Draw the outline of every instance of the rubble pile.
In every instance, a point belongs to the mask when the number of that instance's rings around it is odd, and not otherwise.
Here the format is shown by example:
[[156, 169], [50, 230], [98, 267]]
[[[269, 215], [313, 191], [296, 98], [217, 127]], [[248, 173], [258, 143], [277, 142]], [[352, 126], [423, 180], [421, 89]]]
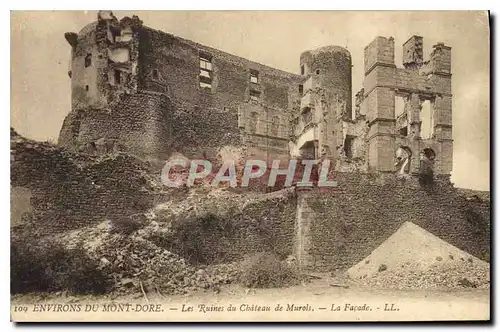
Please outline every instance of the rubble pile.
[[403, 289], [414, 288], [421, 289], [444, 288], [488, 288], [490, 283], [490, 268], [489, 264], [455, 247], [412, 223], [408, 223], [402, 225], [396, 232], [364, 259], [347, 271], [347, 275], [355, 282], [374, 287]]
[[238, 278], [238, 263], [216, 265], [207, 267], [198, 267], [190, 265], [181, 257], [164, 249], [137, 235], [131, 235], [113, 234], [109, 232], [111, 225], [106, 222], [96, 227], [75, 231], [65, 237], [65, 242], [69, 245], [81, 245], [93, 259], [98, 260], [101, 269], [111, 276], [114, 284], [114, 291], [118, 293], [150, 292], [159, 293], [163, 295], [174, 294], [183, 294], [193, 291], [205, 289], [217, 289], [220, 285], [235, 282]]

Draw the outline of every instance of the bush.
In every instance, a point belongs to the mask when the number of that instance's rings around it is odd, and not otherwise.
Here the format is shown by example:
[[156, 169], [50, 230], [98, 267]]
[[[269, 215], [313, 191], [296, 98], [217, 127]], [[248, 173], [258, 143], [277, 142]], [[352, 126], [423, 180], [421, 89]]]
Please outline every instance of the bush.
[[296, 284], [301, 280], [293, 269], [284, 262], [279, 260], [275, 254], [269, 253], [257, 253], [244, 261], [243, 265], [243, 269], [240, 280], [245, 287], [260, 288], [285, 287]]
[[87, 256], [82, 247], [78, 245], [73, 249], [68, 249], [58, 242], [44, 240], [30, 241], [29, 242], [16, 240], [11, 243], [11, 293], [42, 292], [65, 291], [76, 294], [103, 293], [109, 289], [110, 281], [104, 272], [100, 270], [98, 265]]
[[177, 219], [172, 225], [173, 232], [167, 235], [149, 237], [148, 239], [157, 245], [174, 253], [185, 258], [191, 264], [196, 265], [217, 264], [226, 262], [230, 259], [227, 254], [235, 234], [234, 226], [230, 220], [211, 213], [206, 213], [201, 216], [182, 218]]
[[144, 222], [137, 219], [137, 216], [125, 217], [127, 216], [119, 216], [111, 218], [111, 226], [110, 233], [115, 234], [129, 235], [136, 231], [140, 229], [144, 226]]

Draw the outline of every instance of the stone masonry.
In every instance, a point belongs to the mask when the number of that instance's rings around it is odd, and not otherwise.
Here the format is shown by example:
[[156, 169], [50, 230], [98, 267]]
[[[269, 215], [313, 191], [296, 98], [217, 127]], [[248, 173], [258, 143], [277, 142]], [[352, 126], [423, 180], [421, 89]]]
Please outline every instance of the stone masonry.
[[[393, 38], [377, 37], [364, 49], [364, 87], [355, 94], [353, 103], [351, 54], [347, 49], [332, 45], [302, 52], [299, 60], [300, 74], [285, 72], [148, 27], [136, 16], [117, 19], [111, 12], [100, 11], [96, 20], [77, 33], [65, 33], [72, 50], [71, 65], [72, 109], [65, 120], [60, 135], [59, 144], [69, 149], [94, 155], [123, 151], [140, 158], [161, 163], [175, 152], [190, 157], [214, 159], [223, 151], [242, 150], [245, 158], [331, 160], [339, 187], [327, 193], [314, 190], [297, 191], [297, 200], [289, 207], [295, 211], [294, 239], [283, 252], [294, 252], [301, 267], [316, 269], [344, 268], [355, 263], [382, 242], [405, 221], [411, 221], [464, 250], [484, 259], [489, 258], [489, 204], [467, 201], [449, 181], [453, 158], [451, 68], [451, 48], [441, 43], [435, 44], [429, 58], [424, 60], [422, 36], [412, 36], [403, 45], [403, 68], [395, 66], [395, 42]], [[423, 185], [418, 180], [424, 173], [434, 180], [435, 184]]]

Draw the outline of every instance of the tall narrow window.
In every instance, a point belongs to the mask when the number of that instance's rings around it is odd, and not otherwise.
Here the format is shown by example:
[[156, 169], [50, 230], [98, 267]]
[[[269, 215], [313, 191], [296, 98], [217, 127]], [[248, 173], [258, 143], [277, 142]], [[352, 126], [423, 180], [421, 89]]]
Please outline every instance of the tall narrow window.
[[90, 65], [91, 67], [92, 61], [92, 55], [93, 54], [89, 53], [85, 56], [85, 68], [89, 67]]
[[115, 84], [120, 84], [121, 82], [121, 72], [119, 70], [115, 70], [114, 73], [114, 80]]
[[302, 96], [303, 96], [303, 85], [301, 85], [303, 84], [299, 85], [299, 95]]
[[401, 136], [408, 136], [408, 119], [407, 114], [405, 110], [405, 101], [404, 97], [400, 96], [395, 96], [395, 114], [397, 127]]
[[301, 75], [305, 75], [305, 66], [303, 65], [301, 65], [300, 69]]
[[153, 79], [157, 79], [159, 78], [159, 74], [157, 69], [154, 69], [152, 73]]
[[251, 83], [253, 83], [258, 84], [259, 82], [259, 72], [255, 70], [251, 70], [250, 73], [250, 79]]
[[200, 87], [205, 88], [211, 88], [212, 86], [212, 66], [211, 57], [208, 55], [200, 55], [200, 72], [199, 77], [200, 83]]
[[432, 137], [433, 131], [432, 107], [432, 105], [430, 100], [425, 100], [422, 104], [420, 115], [421, 124], [420, 133], [422, 139], [428, 139]]

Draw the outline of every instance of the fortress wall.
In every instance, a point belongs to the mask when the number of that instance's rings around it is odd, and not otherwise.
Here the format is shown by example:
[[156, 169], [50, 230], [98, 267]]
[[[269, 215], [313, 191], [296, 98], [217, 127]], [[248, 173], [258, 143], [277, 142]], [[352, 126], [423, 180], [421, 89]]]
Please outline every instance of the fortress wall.
[[[448, 183], [440, 181], [432, 190], [422, 188], [414, 178], [404, 182], [395, 178], [384, 178], [360, 174], [337, 173], [338, 187], [332, 189], [328, 192], [318, 192], [317, 189], [299, 192], [299, 211], [306, 211], [299, 215], [297, 222], [303, 232], [296, 237], [296, 255], [302, 259], [304, 267], [319, 270], [330, 270], [347, 268], [359, 262], [390, 236], [405, 222], [412, 222], [416, 224], [453, 245], [481, 259], [489, 260], [490, 250], [490, 201], [469, 200]], [[307, 226], [304, 234], [304, 225]]]
[[[303, 80], [301, 76], [279, 70], [203, 45], [160, 31], [144, 27], [139, 34], [139, 64], [141, 74], [140, 85], [142, 89], [153, 89], [160, 86], [166, 87], [161, 92], [168, 91], [169, 95], [195, 106], [197, 105], [221, 110], [225, 107], [236, 109], [239, 104], [250, 100], [250, 90], [261, 91], [260, 100], [270, 106], [286, 109], [291, 106], [294, 100], [298, 99], [299, 93], [299, 84]], [[208, 57], [211, 63], [212, 88], [200, 88], [200, 57]], [[253, 84], [249, 78], [251, 69], [257, 71], [258, 82]], [[154, 79], [153, 70], [158, 70], [158, 77]]]
[[114, 151], [127, 151], [139, 157], [152, 156], [156, 158], [165, 157], [168, 153], [171, 145], [170, 136], [170, 125], [168, 119], [169, 114], [168, 110], [171, 106], [170, 101], [164, 95], [151, 93], [138, 93], [129, 95], [123, 95], [106, 109], [81, 109], [73, 110], [64, 121], [60, 134], [59, 143], [62, 146], [97, 155]]
[[[149, 171], [145, 164], [132, 157], [123, 154], [102, 159], [95, 159], [72, 153], [49, 144], [28, 140], [16, 134], [11, 139], [11, 184], [14, 189], [12, 200], [14, 210], [22, 204], [23, 212], [32, 212], [32, 218], [26, 221], [34, 221], [37, 231], [40, 235], [73, 229], [108, 219], [118, 222], [125, 221], [138, 213], [144, 212], [152, 206], [154, 193], [143, 175]], [[30, 194], [20, 202], [19, 191], [22, 187], [24, 195]]]

